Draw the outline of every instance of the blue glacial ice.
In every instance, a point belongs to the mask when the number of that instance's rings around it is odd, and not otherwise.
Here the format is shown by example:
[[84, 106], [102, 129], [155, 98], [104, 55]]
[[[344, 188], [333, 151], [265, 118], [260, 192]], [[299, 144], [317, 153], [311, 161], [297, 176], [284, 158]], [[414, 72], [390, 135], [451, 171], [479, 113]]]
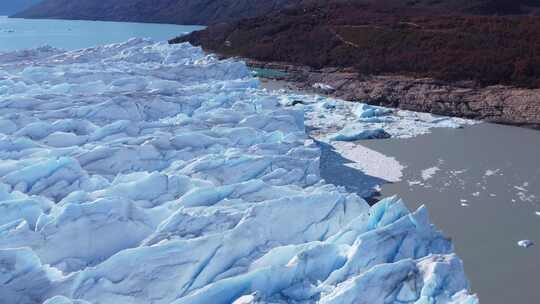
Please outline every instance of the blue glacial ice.
[[[452, 244], [429, 221], [425, 207], [410, 213], [400, 199], [391, 196], [371, 207], [361, 198], [319, 178], [319, 149], [306, 133], [303, 107], [283, 107], [284, 96], [261, 89], [243, 62], [217, 59], [188, 44], [172, 45], [137, 39], [128, 42], [68, 52], [46, 48], [0, 54], [0, 299], [1, 304], [45, 304], [318, 303], [479, 303], [470, 291], [461, 260], [454, 254]], [[332, 108], [326, 99], [319, 108]]]
[[330, 140], [339, 141], [353, 141], [371, 139], [380, 139], [392, 137], [385, 130], [381, 128], [369, 129], [364, 128], [364, 126], [348, 126], [340, 131], [340, 132], [332, 136]]

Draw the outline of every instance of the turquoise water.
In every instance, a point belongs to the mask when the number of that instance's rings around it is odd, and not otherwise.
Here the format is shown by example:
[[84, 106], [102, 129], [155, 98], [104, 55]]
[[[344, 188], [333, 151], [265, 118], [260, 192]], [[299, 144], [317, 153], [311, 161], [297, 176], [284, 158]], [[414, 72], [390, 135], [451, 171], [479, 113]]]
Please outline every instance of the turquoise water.
[[9, 51], [32, 48], [47, 45], [68, 50], [90, 47], [102, 44], [116, 43], [125, 41], [132, 37], [149, 38], [159, 41], [164, 41], [179, 35], [203, 28], [199, 26], [191, 26], [160, 24], [152, 24], [117, 22], [87, 21], [55, 20], [47, 20], [13, 19], [0, 16], [0, 51]]
[[273, 69], [257, 68], [252, 68], [252, 69], [254, 76], [266, 78], [275, 79], [282, 79], [286, 78], [290, 75], [289, 74], [283, 71]]

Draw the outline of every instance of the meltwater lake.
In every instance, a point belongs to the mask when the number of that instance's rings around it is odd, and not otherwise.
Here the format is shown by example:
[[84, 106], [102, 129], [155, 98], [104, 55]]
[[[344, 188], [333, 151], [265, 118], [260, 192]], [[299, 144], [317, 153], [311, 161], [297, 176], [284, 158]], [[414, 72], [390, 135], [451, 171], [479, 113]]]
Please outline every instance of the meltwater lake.
[[150, 38], [156, 41], [164, 41], [189, 32], [204, 28], [200, 26], [188, 26], [164, 24], [133, 23], [125, 22], [84, 21], [62, 20], [39, 20], [10, 18], [0, 15], [0, 52], [40, 47], [46, 45], [61, 49], [70, 50], [91, 47], [98, 45], [123, 42], [131, 38]]
[[[460, 129], [433, 129], [431, 133], [408, 139], [393, 139], [362, 141], [361, 145], [397, 159], [404, 167], [402, 182], [383, 185], [381, 194], [382, 198], [396, 194], [405, 200], [411, 210], [423, 204], [427, 206], [433, 223], [453, 240], [456, 252], [464, 262], [466, 272], [474, 292], [478, 293], [481, 303], [495, 304], [516, 303], [531, 304], [540, 302], [539, 284], [540, 280], [540, 131], [501, 125], [484, 123]], [[537, 244], [528, 248], [518, 247], [517, 242], [526, 238]]]

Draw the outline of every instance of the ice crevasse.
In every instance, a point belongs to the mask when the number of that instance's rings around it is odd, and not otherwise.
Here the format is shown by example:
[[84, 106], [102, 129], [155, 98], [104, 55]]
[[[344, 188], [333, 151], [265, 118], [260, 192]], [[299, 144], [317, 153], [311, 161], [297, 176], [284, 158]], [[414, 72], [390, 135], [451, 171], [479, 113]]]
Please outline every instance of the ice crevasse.
[[175, 45], [136, 39], [123, 43], [67, 52], [50, 47], [0, 54], [0, 304], [45, 304], [320, 303], [479, 303], [470, 292], [460, 259], [454, 254], [451, 242], [429, 222], [425, 208], [410, 213], [400, 199], [389, 197], [371, 207], [361, 198], [319, 178], [319, 149], [305, 134], [302, 108], [281, 106], [279, 97], [259, 88], [259, 84], [242, 62], [217, 59], [188, 44]]

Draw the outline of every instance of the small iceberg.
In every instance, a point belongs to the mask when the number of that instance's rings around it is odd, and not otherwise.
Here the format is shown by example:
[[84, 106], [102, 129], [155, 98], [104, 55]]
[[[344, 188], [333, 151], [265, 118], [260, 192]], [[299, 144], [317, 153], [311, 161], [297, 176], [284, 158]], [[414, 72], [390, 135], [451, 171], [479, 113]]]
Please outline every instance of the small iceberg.
[[360, 118], [376, 117], [380, 116], [384, 116], [392, 113], [392, 109], [374, 106], [362, 103], [357, 106], [353, 111], [356, 116]]
[[534, 245], [534, 244], [535, 243], [530, 240], [522, 240], [517, 242], [518, 246], [525, 248], [528, 248]]
[[364, 128], [357, 129], [353, 127], [347, 127], [331, 137], [331, 140], [338, 141], [352, 141], [372, 139], [380, 139], [389, 138], [392, 136], [382, 128], [370, 129], [362, 129]]

